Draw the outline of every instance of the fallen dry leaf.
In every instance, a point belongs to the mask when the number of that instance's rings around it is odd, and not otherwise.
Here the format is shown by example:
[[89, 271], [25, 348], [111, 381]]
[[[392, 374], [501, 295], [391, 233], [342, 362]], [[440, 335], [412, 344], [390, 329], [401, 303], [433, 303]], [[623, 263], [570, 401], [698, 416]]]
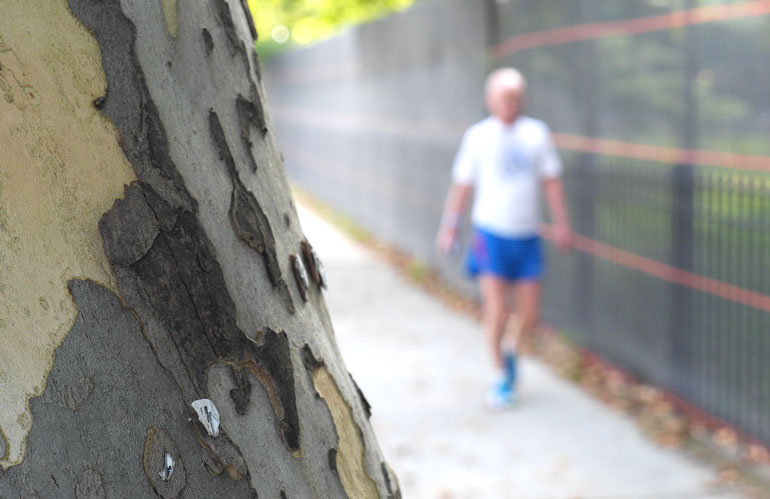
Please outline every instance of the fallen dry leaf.
[[719, 476], [719, 481], [724, 484], [731, 485], [736, 483], [740, 477], [740, 474], [738, 470], [732, 467], [726, 467], [720, 471]]
[[737, 435], [735, 431], [730, 428], [724, 427], [719, 429], [714, 433], [713, 440], [716, 444], [723, 448], [730, 447], [734, 447], [737, 442]]
[[766, 448], [762, 446], [756, 444], [752, 444], [748, 446], [747, 451], [749, 459], [755, 462], [759, 463], [770, 464], [770, 451]]

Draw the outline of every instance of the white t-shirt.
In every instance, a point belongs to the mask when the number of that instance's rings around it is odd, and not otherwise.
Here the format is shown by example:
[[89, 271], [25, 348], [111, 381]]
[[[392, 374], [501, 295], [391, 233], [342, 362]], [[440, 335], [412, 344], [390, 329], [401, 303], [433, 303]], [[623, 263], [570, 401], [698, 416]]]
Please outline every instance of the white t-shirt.
[[528, 237], [538, 234], [541, 222], [540, 203], [541, 184], [543, 180], [557, 177], [561, 174], [562, 164], [552, 142], [550, 131], [545, 123], [527, 116], [519, 116], [514, 123], [507, 125], [492, 116], [470, 127], [464, 135], [454, 163], [452, 177], [454, 182], [473, 186], [475, 191], [472, 218], [473, 225], [502, 237]]

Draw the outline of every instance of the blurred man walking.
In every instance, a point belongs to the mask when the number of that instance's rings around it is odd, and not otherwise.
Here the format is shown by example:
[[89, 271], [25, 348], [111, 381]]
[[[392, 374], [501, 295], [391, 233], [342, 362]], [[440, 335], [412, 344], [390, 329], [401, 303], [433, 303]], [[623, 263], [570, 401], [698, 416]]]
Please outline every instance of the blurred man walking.
[[[514, 402], [516, 392], [517, 350], [523, 338], [535, 328], [539, 319], [541, 283], [544, 267], [544, 258], [540, 235], [540, 194], [543, 190], [554, 223], [553, 240], [561, 250], [569, 247], [571, 235], [561, 179], [562, 164], [554, 147], [550, 132], [545, 123], [522, 114], [526, 81], [516, 69], [502, 68], [491, 73], [486, 82], [486, 103], [491, 116], [472, 126], [465, 133], [454, 163], [452, 174], [453, 182], [448, 193], [437, 243], [441, 253], [449, 254], [457, 243], [457, 228], [460, 217], [470, 197], [474, 194], [472, 213], [473, 235], [466, 265], [468, 271], [478, 278], [482, 299], [484, 328], [497, 375], [488, 395], [488, 402], [494, 408], [507, 408]], [[511, 298], [515, 304], [515, 310], [511, 306]]]

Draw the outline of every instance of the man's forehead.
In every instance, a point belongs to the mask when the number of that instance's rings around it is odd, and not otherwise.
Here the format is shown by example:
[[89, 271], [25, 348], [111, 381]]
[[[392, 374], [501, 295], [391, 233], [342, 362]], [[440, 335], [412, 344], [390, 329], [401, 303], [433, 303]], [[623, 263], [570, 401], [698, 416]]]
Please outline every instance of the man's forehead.
[[500, 93], [509, 94], [523, 94], [524, 92], [523, 86], [519, 83], [505, 82], [499, 85], [498, 90]]
[[490, 92], [496, 95], [523, 95], [524, 89], [520, 80], [502, 79], [497, 81], [493, 81], [490, 90]]

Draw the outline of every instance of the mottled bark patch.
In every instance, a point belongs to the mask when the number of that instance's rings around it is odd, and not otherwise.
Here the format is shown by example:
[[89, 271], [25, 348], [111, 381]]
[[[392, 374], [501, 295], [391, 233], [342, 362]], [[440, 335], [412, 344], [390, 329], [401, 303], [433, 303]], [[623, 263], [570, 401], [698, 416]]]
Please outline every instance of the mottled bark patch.
[[250, 9], [248, 5], [248, 0], [240, 0], [240, 3], [248, 23], [251, 36], [254, 42], [257, 40], [258, 36]]
[[103, 478], [101, 473], [91, 468], [88, 468], [82, 472], [78, 481], [75, 487], [75, 497], [78, 499], [107, 499], [107, 493], [103, 482]]
[[[226, 0], [210, 0], [217, 20], [221, 26], [225, 34], [229, 51], [232, 57], [239, 55], [243, 64], [244, 69], [250, 77], [250, 69], [249, 64], [248, 53], [245, 42], [240, 39], [233, 19], [229, 4]], [[250, 25], [249, 28], [254, 34], [256, 33], [249, 15], [247, 13], [247, 20]], [[259, 71], [257, 66], [255, 66], [255, 71], [259, 77]], [[253, 43], [251, 43], [252, 53], [255, 48]], [[256, 40], [256, 36], [252, 36], [252, 40]]]
[[296, 255], [290, 255], [290, 264], [294, 275], [297, 288], [303, 301], [307, 301], [308, 297], [307, 295], [309, 287], [309, 280], [302, 260]]
[[367, 419], [371, 419], [371, 406], [357, 383], [350, 373], [349, 375], [354, 385], [357, 393], [362, 404], [363, 409]]
[[349, 497], [360, 498], [377, 498], [379, 495], [375, 481], [366, 472], [364, 461], [365, 449], [363, 436], [359, 427], [354, 420], [352, 408], [345, 400], [336, 382], [323, 362], [317, 359], [307, 344], [303, 348], [303, 363], [310, 373], [314, 387], [319, 396], [324, 400], [332, 416], [338, 437], [338, 447], [334, 455], [334, 464], [344, 489]]
[[226, 0], [212, 0], [212, 5], [214, 9], [216, 18], [221, 25], [225, 33], [227, 40], [231, 56], [243, 50], [240, 39], [237, 33], [231, 14], [230, 8]]
[[259, 365], [265, 369], [269, 375], [269, 379], [267, 383], [255, 370], [251, 370], [264, 384], [269, 393], [276, 393], [271, 396], [277, 415], [280, 419], [279, 426], [281, 434], [289, 449], [293, 452], [299, 450], [299, 417], [296, 404], [294, 382], [294, 371], [291, 359], [290, 345], [287, 336], [284, 332], [278, 333], [267, 328], [262, 346], [257, 347], [255, 356], [259, 361]]
[[250, 89], [249, 99], [239, 94], [236, 100], [236, 110], [239, 120], [242, 143], [253, 172], [257, 170], [257, 165], [254, 158], [252, 150], [252, 143], [250, 137], [252, 127], [256, 128], [259, 133], [263, 137], [267, 134], [268, 130], [265, 119], [264, 112], [258, 93], [256, 86], [252, 83]]
[[325, 364], [316, 358], [311, 349], [309, 345], [304, 345], [302, 350], [303, 356], [303, 362], [306, 369], [311, 373], [320, 368]]
[[60, 345], [75, 320], [76, 311], [67, 291], [66, 281], [77, 276], [91, 278], [117, 290], [117, 286], [100, 245], [95, 223], [135, 176], [117, 143], [115, 130], [92, 105], [93, 99], [107, 90], [100, 62], [100, 52], [92, 34], [71, 13], [63, 1], [3, 0], [0, 6], [0, 55], [4, 68], [0, 74], [0, 176], [3, 190], [0, 196], [0, 338], [0, 437], [8, 445], [0, 455], [0, 468], [19, 464], [25, 455], [24, 442], [34, 421], [29, 412], [29, 398], [40, 394], [45, 387], [54, 349]]
[[77, 411], [88, 398], [95, 387], [90, 377], [84, 376], [80, 376], [77, 380], [66, 387], [64, 391], [63, 398], [66, 406], [72, 411]]
[[20, 499], [41, 499], [41, 497], [33, 488], [31, 484], [26, 481], [21, 481], [18, 487], [17, 494]]
[[[131, 213], [132, 218], [142, 223], [128, 224], [119, 224], [125, 232], [117, 233], [113, 231], [102, 231], [103, 244], [107, 254], [112, 255], [112, 264], [127, 266], [136, 262], [148, 253], [160, 231], [160, 225], [155, 213], [140, 190], [127, 190], [125, 198], [116, 200], [112, 209], [103, 216], [100, 222], [102, 226], [117, 226], [120, 222], [112, 219], [122, 213]], [[131, 244], [125, 243], [131, 240]]]
[[354, 419], [352, 410], [345, 400], [338, 386], [326, 367], [322, 366], [311, 374], [315, 388], [327, 404], [331, 413], [339, 438], [337, 465], [339, 476], [345, 490], [349, 497], [362, 498], [378, 498], [379, 494], [375, 482], [367, 473], [364, 462], [365, 449], [363, 437], [360, 429]]
[[162, 8], [164, 17], [169, 34], [174, 38], [178, 38], [179, 32], [178, 3], [177, 0], [161, 0]]
[[[167, 331], [185, 367], [185, 372], [176, 374], [191, 377], [197, 398], [206, 398], [207, 367], [218, 361], [240, 368], [249, 367], [275, 394], [274, 405], [279, 421], [279, 430], [291, 452], [299, 449], [299, 428], [289, 343], [285, 334], [267, 330], [262, 345], [254, 344], [237, 326], [235, 305], [229, 294], [220, 265], [216, 260], [214, 249], [193, 212], [168, 205], [149, 185], [139, 182], [126, 187], [126, 198], [134, 202], [116, 202], [112, 210], [100, 221], [99, 228], [105, 240], [114, 242], [104, 247], [109, 259], [115, 265], [121, 287], [133, 290], [131, 295], [139, 296]], [[131, 264], [121, 265], [116, 262], [127, 262], [124, 248], [132, 242], [122, 238], [128, 227], [143, 224], [158, 227], [159, 231], [147, 253]], [[233, 449], [225, 450], [226, 437], [210, 438], [203, 430], [199, 437], [216, 455], [222, 457], [238, 453]], [[222, 461], [222, 467], [232, 474], [246, 474], [241, 460], [232, 461]], [[147, 209], [139, 208], [142, 198], [154, 216], [147, 220]]]
[[112, 1], [96, 2], [89, 0], [68, 0], [71, 11], [91, 30], [101, 49], [101, 61], [107, 81], [107, 94], [100, 110], [115, 126], [121, 134], [120, 144], [126, 157], [139, 178], [152, 184], [169, 203], [194, 210], [196, 203], [186, 190], [183, 180], [171, 158], [167, 136], [156, 107], [144, 80], [144, 75], [134, 52], [136, 30], [133, 24], [123, 13], [120, 3]]
[[256, 51], [257, 50], [252, 50], [252, 62], [254, 69], [256, 75], [258, 80], [261, 81], [261, 67], [259, 61], [259, 57]]
[[[245, 443], [255, 427], [272, 439], [274, 461], [313, 468], [311, 483], [337, 487], [340, 479], [326, 471], [326, 450], [334, 445], [330, 417], [323, 413], [322, 443], [317, 443], [319, 421], [308, 422], [308, 459], [276, 458], [284, 443], [290, 450], [300, 448], [290, 344], [284, 332], [266, 331], [260, 345], [248, 340], [237, 325], [235, 310], [213, 248], [204, 231], [195, 201], [170, 157], [166, 133], [144, 79], [171, 76], [164, 63], [173, 61], [175, 73], [182, 67], [182, 49], [197, 51], [188, 67], [206, 68], [223, 62], [205, 58], [206, 51], [228, 59], [225, 46], [249, 68], [250, 54], [256, 58], [238, 38], [245, 38], [243, 18], [235, 2], [220, 0], [188, 5], [202, 17], [215, 12], [219, 23], [205, 19], [211, 41], [195, 39], [192, 47], [175, 44], [168, 40], [161, 22], [140, 26], [141, 38], [137, 41], [134, 27], [121, 11], [121, 6], [139, 19], [143, 15], [133, 2], [70, 0], [72, 9], [94, 33], [102, 49], [102, 59], [110, 88], [101, 110], [120, 128], [121, 143], [141, 181], [126, 190], [126, 198], [139, 203], [138, 207], [118, 206], [99, 228], [105, 240], [125, 230], [127, 224], [139, 224], [134, 235], [142, 241], [135, 250], [124, 249], [134, 241], [117, 237], [104, 245], [118, 278], [122, 297], [143, 325], [143, 335], [152, 346], [152, 361], [164, 363], [166, 380], [161, 389], [148, 390], [148, 405], [129, 406], [126, 415], [143, 409], [153, 416], [141, 419], [139, 436], [133, 421], [132, 436], [120, 440], [142, 444], [145, 428], [152, 426], [165, 429], [184, 455], [189, 485], [184, 491], [202, 490], [201, 497], [247, 497], [254, 494], [243, 482], [259, 483], [253, 480], [229, 481], [225, 476], [240, 478], [246, 471], [243, 459], [225, 431], [215, 440], [202, 433], [194, 417], [188, 426], [168, 423], [190, 415], [189, 401], [207, 396], [209, 372], [214, 363], [241, 372], [248, 367], [259, 381], [247, 402], [248, 391], [242, 383], [218, 394], [217, 404], [228, 409], [228, 429], [252, 421], [237, 441]], [[271, 283], [294, 307], [277, 263], [286, 264], [286, 255], [276, 256], [260, 218], [266, 216], [233, 169], [233, 197], [230, 221], [242, 229], [252, 224], [263, 231], [263, 257]], [[191, 116], [210, 105], [230, 113], [238, 95], [245, 96], [242, 100], [244, 122], [255, 139], [261, 127], [256, 103], [262, 97], [237, 84], [221, 89], [221, 96], [192, 111]], [[174, 141], [190, 139], [174, 119], [181, 114], [171, 111], [179, 102], [161, 85], [150, 84]], [[72, 416], [92, 411], [112, 393], [119, 402], [124, 393], [95, 381], [96, 390], [76, 414], [61, 406], [61, 386], [56, 392], [59, 409]], [[138, 472], [146, 490], [137, 488], [136, 498], [154, 495], [139, 460], [128, 465], [111, 464], [114, 469]], [[254, 424], [256, 391], [264, 401], [263, 384], [273, 406], [259, 405], [271, 422], [265, 425]], [[251, 413], [239, 419], [228, 393], [234, 387], [243, 406], [250, 404]], [[269, 489], [272, 494], [283, 489], [293, 497], [314, 496], [296, 493], [287, 481]], [[180, 400], [181, 407], [165, 408], [164, 396]], [[158, 35], [158, 59], [146, 50]], [[128, 382], [147, 376], [129, 377], [130, 364], [120, 369]], [[142, 62], [153, 60], [144, 67], [139, 66], [133, 47], [141, 52]], [[111, 422], [110, 432], [120, 431], [122, 421]], [[280, 436], [274, 432], [271, 410], [275, 412]], [[115, 483], [105, 467], [105, 483], [111, 486]], [[209, 482], [220, 486], [215, 494], [205, 487]], [[237, 144], [238, 128], [233, 127], [232, 145]], [[248, 323], [249, 333], [263, 324]], [[319, 401], [303, 401], [324, 410]], [[238, 237], [252, 237], [245, 228]], [[310, 381], [303, 372], [302, 387]], [[247, 165], [237, 165], [241, 172], [247, 172]], [[175, 380], [177, 391], [166, 386]], [[218, 246], [221, 259], [228, 253]], [[153, 407], [164, 407], [164, 411], [152, 411]], [[180, 93], [188, 88], [180, 83]], [[333, 497], [343, 496], [334, 489]], [[115, 459], [126, 457], [115, 452]]]
[[[68, 285], [77, 310], [76, 321], [63, 342], [55, 351], [53, 364], [43, 395], [30, 399], [30, 409], [34, 421], [27, 440], [27, 452], [24, 461], [0, 475], [0, 497], [32, 497], [49, 498], [72, 497], [79, 486], [83, 497], [101, 490], [93, 473], [81, 474], [87, 468], [98, 469], [108, 496], [147, 499], [157, 498], [145, 472], [141, 458], [147, 427], [162, 428], [175, 445], [167, 445], [184, 464], [189, 489], [196, 491], [198, 497], [249, 497], [250, 484], [247, 480], [233, 481], [225, 476], [213, 477], [206, 472], [199, 458], [202, 448], [192, 423], [187, 424], [188, 408], [171, 376], [160, 364], [155, 353], [143, 335], [142, 326], [135, 315], [109, 290], [91, 281], [72, 280]], [[90, 379], [94, 387], [88, 400], [74, 412], [61, 401], [66, 388], [82, 378]], [[157, 473], [162, 467], [153, 465], [149, 471]]]
[[[102, 111], [120, 130], [124, 152], [142, 182], [126, 189], [126, 200], [117, 202], [98, 224], [105, 250], [116, 273], [121, 290], [133, 308], [151, 311], [152, 319], [164, 325], [168, 339], [152, 345], [162, 350], [173, 344], [178, 350], [184, 370], [171, 369], [180, 387], [184, 387], [187, 414], [192, 415], [191, 398], [205, 398], [205, 371], [209, 361], [219, 358], [237, 360], [249, 350], [238, 348], [246, 339], [235, 325], [235, 311], [212, 247], [198, 220], [197, 203], [188, 191], [170, 153], [167, 135], [149, 91], [135, 53], [136, 28], [123, 12], [119, 2], [93, 2], [86, 0], [70, 0], [71, 9], [93, 32], [101, 48], [103, 65], [110, 88]], [[224, 434], [214, 440], [194, 426], [199, 441], [231, 476], [239, 477], [247, 473], [247, 468], [236, 446]], [[169, 358], [164, 350], [162, 358]]]
[[224, 471], [222, 466], [220, 462], [215, 459], [210, 453], [204, 450], [200, 454], [201, 462], [205, 470], [209, 473], [214, 476], [218, 476]]
[[402, 495], [397, 483], [396, 482], [395, 492], [391, 479], [391, 474], [389, 469], [385, 462], [381, 462], [381, 469], [385, 483], [388, 494], [388, 499], [401, 499]]
[[234, 382], [237, 388], [231, 389], [229, 393], [230, 397], [233, 402], [236, 412], [240, 415], [245, 415], [248, 411], [252, 386], [245, 372], [232, 368], [231, 369], [231, 374]]
[[317, 254], [310, 243], [305, 239], [301, 244], [302, 254], [308, 271], [313, 281], [320, 287], [326, 288], [326, 278], [323, 270], [323, 266]]
[[[145, 443], [142, 458], [142, 466], [148, 481], [156, 493], [164, 499], [175, 499], [179, 497], [186, 485], [186, 471], [182, 457], [170, 437], [164, 432], [155, 426], [147, 428], [145, 435]], [[173, 470], [167, 480], [163, 480], [159, 474], [164, 468], [166, 464], [164, 456], [168, 453], [174, 461]]]
[[290, 312], [294, 314], [295, 308], [286, 283], [283, 278], [278, 260], [275, 240], [269, 220], [261, 206], [254, 196], [245, 186], [241, 180], [219, 119], [216, 113], [212, 111], [209, 114], [209, 126], [212, 139], [232, 181], [233, 190], [229, 215], [232, 227], [239, 239], [262, 256], [270, 282], [278, 290]]
[[207, 56], [211, 54], [213, 50], [214, 46], [213, 38], [207, 28], [202, 28], [201, 35], [204, 43], [206, 54]]

